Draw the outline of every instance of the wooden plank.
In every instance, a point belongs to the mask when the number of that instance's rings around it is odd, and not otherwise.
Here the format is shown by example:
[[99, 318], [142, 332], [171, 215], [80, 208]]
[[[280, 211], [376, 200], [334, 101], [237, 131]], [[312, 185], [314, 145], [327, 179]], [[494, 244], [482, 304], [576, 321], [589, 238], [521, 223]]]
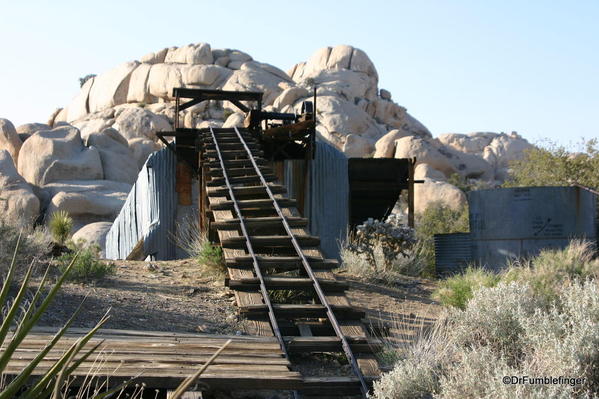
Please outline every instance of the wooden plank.
[[[291, 238], [287, 236], [251, 236], [249, 238], [252, 245], [257, 248], [270, 247], [277, 247], [292, 248]], [[246, 244], [246, 237], [230, 237], [224, 240], [221, 240], [221, 245], [225, 248], [244, 248]], [[301, 246], [309, 247], [318, 246], [321, 240], [317, 237], [309, 235], [297, 235], [296, 239]]]
[[[228, 177], [248, 176], [249, 175], [256, 176], [255, 168], [249, 168], [243, 167], [241, 168], [232, 168], [227, 170]], [[212, 177], [223, 177], [223, 173], [221, 169], [208, 169], [207, 174]], [[273, 174], [271, 167], [262, 167], [260, 171], [264, 174]]]
[[[260, 178], [257, 176], [243, 176], [241, 177], [233, 177], [229, 178], [229, 182], [233, 185], [234, 184], [241, 184], [256, 183], [260, 182]], [[221, 186], [225, 182], [224, 178], [214, 178], [207, 183], [207, 187]], [[276, 180], [276, 176], [268, 174], [270, 175], [264, 175], [265, 180], [271, 182]]]
[[[302, 267], [301, 258], [296, 256], [274, 256], [270, 257], [257, 257], [262, 267], [276, 267], [282, 270], [294, 270]], [[329, 270], [339, 267], [338, 261], [334, 259], [324, 259], [320, 257], [316, 257], [308, 256], [307, 259], [311, 267], [316, 270], [317, 269]], [[247, 267], [251, 266], [251, 259], [247, 256], [239, 256], [241, 257], [229, 258], [225, 258], [226, 266]]]
[[[326, 308], [320, 304], [273, 304], [273, 307], [277, 316], [281, 317], [296, 318], [315, 318], [326, 317]], [[341, 317], [346, 318], [360, 319], [365, 316], [365, 312], [355, 310], [352, 306], [332, 305], [333, 312]], [[240, 313], [263, 313], [267, 311], [266, 305], [250, 305], [248, 306], [240, 307]]]
[[[252, 218], [247, 218], [243, 220], [248, 229], [263, 228], [282, 228], [282, 222], [280, 217], [256, 217]], [[228, 230], [235, 229], [235, 230], [239, 228], [240, 224], [238, 218], [223, 220], [219, 220], [212, 223], [212, 226], [217, 229]], [[308, 220], [304, 218], [293, 218], [287, 220], [290, 225], [296, 227], [308, 226]]]
[[[262, 194], [264, 195], [266, 194], [265, 187], [261, 186], [255, 186], [233, 187], [233, 191], [236, 197], [243, 196], [253, 196]], [[224, 196], [228, 195], [228, 189], [225, 187], [211, 187], [207, 189], [208, 195], [213, 196]], [[269, 184], [269, 187], [273, 193], [277, 194], [286, 193], [286, 188], [279, 184]]]
[[[240, 200], [236, 201], [239, 209], [262, 208], [273, 208], [273, 202], [269, 199], [255, 199], [253, 200]], [[234, 209], [234, 201], [224, 201], [217, 204], [211, 205], [209, 209], [215, 210]], [[281, 207], [289, 207], [296, 206], [296, 200], [282, 199], [277, 201]], [[277, 217], [277, 220], [282, 220]]]
[[[264, 280], [268, 289], [272, 289], [287, 290], [313, 288], [313, 284], [312, 280], [308, 278], [290, 277], [265, 277]], [[259, 289], [259, 280], [256, 278], [245, 278], [238, 280], [229, 280], [227, 283], [231, 289], [242, 290], [255, 290]], [[320, 280], [319, 282], [324, 290], [339, 291], [343, 291], [348, 289], [348, 284], [334, 280]]]
[[[225, 167], [229, 168], [244, 167], [251, 167], [252, 165], [251, 161], [247, 159], [235, 159], [231, 160], [224, 160]], [[220, 162], [216, 161], [211, 161], [206, 163], [205, 161], [204, 166], [208, 168], [220, 168]], [[263, 166], [268, 165], [268, 161], [263, 158], [255, 157], [254, 159], [259, 166]]]

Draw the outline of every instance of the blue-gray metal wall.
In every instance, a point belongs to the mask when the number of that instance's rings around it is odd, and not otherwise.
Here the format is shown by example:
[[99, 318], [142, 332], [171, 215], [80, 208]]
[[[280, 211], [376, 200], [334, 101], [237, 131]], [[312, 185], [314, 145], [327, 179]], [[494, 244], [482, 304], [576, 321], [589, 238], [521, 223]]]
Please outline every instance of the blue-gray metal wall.
[[177, 200], [175, 191], [176, 157], [173, 152], [165, 148], [150, 155], [139, 174], [137, 179], [123, 207], [108, 233], [106, 240], [106, 258], [111, 259], [125, 259], [140, 240], [144, 239], [144, 254], [154, 260], [166, 260], [175, 258], [175, 245], [172, 238], [174, 231]]
[[[466, 263], [476, 263], [495, 270], [503, 268], [509, 260], [537, 255], [542, 249], [551, 248], [560, 249], [566, 247], [571, 240], [578, 238], [597, 242], [597, 222], [596, 195], [582, 188], [576, 187], [519, 187], [472, 191], [468, 194], [470, 229], [470, 234], [435, 235], [436, 262], [438, 271], [447, 273], [458, 270]], [[466, 250], [470, 244], [470, 251]]]
[[[309, 229], [311, 234], [320, 236], [322, 251], [326, 257], [340, 259], [339, 250], [341, 242], [346, 239], [349, 213], [348, 205], [349, 184], [348, 180], [347, 159], [344, 154], [329, 144], [317, 140], [315, 158], [309, 164], [309, 180], [305, 189], [304, 214], [309, 220]], [[299, 185], [303, 180], [305, 161], [301, 160], [285, 161], [285, 183], [290, 198], [296, 198], [298, 191], [302, 189]]]
[[470, 222], [470, 233], [474, 244], [473, 251], [474, 258], [492, 268], [502, 264], [508, 259], [535, 255], [545, 248], [564, 248], [573, 238], [583, 238], [596, 241], [596, 198], [593, 193], [578, 187], [519, 187], [473, 191], [468, 194]]

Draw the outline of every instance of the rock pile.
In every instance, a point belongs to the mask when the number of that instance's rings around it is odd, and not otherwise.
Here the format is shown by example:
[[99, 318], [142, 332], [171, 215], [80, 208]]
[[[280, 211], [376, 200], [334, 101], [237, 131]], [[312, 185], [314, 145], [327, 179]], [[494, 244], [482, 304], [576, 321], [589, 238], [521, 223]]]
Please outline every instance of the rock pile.
[[[47, 124], [31, 123], [15, 128], [7, 119], [0, 119], [0, 198], [7, 197], [0, 205], [9, 214], [23, 216], [31, 220], [64, 209], [73, 216], [80, 237], [87, 231], [98, 242], [118, 212], [147, 156], [161, 147], [155, 134], [159, 131], [171, 130], [175, 113], [172, 91], [175, 87], [260, 91], [264, 93], [263, 102], [268, 111], [299, 112], [303, 101], [311, 99], [315, 87], [318, 98], [318, 136], [351, 157], [417, 157], [417, 177], [427, 181], [416, 190], [417, 210], [422, 211], [431, 201], [440, 200], [457, 207], [465, 201], [464, 193], [446, 181], [452, 174], [494, 182], [504, 180], [509, 160], [518, 158], [531, 144], [516, 134], [477, 133], [469, 134], [447, 134], [434, 138], [425, 126], [392, 100], [392, 93], [378, 87], [378, 73], [373, 63], [362, 50], [344, 45], [319, 49], [309, 60], [297, 64], [287, 72], [268, 64], [257, 61], [244, 52], [230, 49], [212, 49], [206, 42], [180, 47], [166, 48], [118, 66], [86, 81], [70, 104], [54, 112]], [[244, 116], [230, 104], [204, 102], [181, 112], [184, 127], [239, 126]]]

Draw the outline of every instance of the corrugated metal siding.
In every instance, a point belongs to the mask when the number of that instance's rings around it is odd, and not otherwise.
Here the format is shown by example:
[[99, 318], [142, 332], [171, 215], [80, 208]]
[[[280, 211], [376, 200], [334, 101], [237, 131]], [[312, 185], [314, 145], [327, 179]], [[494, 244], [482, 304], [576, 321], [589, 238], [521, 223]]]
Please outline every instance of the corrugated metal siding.
[[174, 227], [176, 208], [175, 177], [176, 157], [169, 149], [163, 149], [150, 155], [139, 174], [136, 182], [106, 238], [106, 255], [108, 259], [125, 259], [131, 252], [139, 240], [144, 239], [144, 254], [155, 260], [166, 260], [175, 258], [175, 245], [171, 237]]
[[[348, 200], [349, 188], [347, 164], [347, 159], [344, 154], [332, 146], [322, 142], [316, 142], [316, 148], [315, 159], [310, 162], [309, 180], [305, 189], [306, 194], [304, 202], [304, 216], [309, 219], [309, 229], [311, 234], [320, 236], [322, 251], [326, 257], [340, 259], [339, 250], [340, 242], [345, 239], [347, 233], [348, 217]], [[291, 198], [296, 198], [303, 178], [305, 164], [303, 160], [297, 161], [285, 161], [285, 185]]]
[[470, 230], [473, 240], [476, 244], [473, 256], [483, 265], [489, 268], [498, 270], [503, 268], [510, 259], [535, 256], [542, 250], [548, 248], [564, 248], [572, 238], [581, 238], [596, 241], [597, 227], [596, 195], [579, 187], [518, 187], [473, 191], [468, 194], [470, 218]]
[[473, 250], [471, 236], [469, 233], [454, 233], [450, 234], [434, 234], [435, 260], [436, 270], [439, 275], [447, 275], [457, 273], [463, 270], [473, 259]]

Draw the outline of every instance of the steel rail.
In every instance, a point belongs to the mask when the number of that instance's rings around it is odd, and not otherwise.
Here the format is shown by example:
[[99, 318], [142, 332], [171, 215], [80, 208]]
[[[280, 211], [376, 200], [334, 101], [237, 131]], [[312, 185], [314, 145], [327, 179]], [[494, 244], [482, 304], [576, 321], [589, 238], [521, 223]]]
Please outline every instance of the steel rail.
[[[274, 333], [280, 345], [285, 358], [289, 359], [289, 355], [285, 343], [274, 314], [274, 311], [259, 264], [251, 243], [240, 208], [238, 206], [232, 186], [229, 181], [228, 174], [225, 167], [224, 162], [216, 136], [212, 127], [210, 127], [210, 131], [215, 147], [223, 173], [224, 179], [229, 192], [230, 198], [233, 203], [235, 211], [239, 220], [240, 227], [246, 240], [247, 250], [251, 256], [255, 273], [260, 283], [260, 288], [265, 304], [267, 305], [269, 317]], [[249, 152], [249, 157], [255, 165], [252, 154]], [[298, 394], [294, 390], [294, 397], [297, 398]], [[245, 145], [245, 140], [241, 143]]]
[[[322, 305], [325, 306], [328, 318], [331, 323], [336, 334], [341, 341], [342, 347], [355, 375], [358, 377], [362, 394], [366, 399], [369, 390], [364, 378], [347, 340], [340, 327], [336, 317], [322, 290], [321, 286], [303, 252], [277, 201], [269, 186], [256, 163], [250, 150], [238, 129], [234, 127], [236, 133], [244, 147], [255, 170], [273, 203], [274, 207], [282, 221], [284, 227], [291, 240], [292, 244], [301, 260], [305, 270], [312, 281], [316, 292]], [[264, 284], [261, 277], [261, 288]]]

